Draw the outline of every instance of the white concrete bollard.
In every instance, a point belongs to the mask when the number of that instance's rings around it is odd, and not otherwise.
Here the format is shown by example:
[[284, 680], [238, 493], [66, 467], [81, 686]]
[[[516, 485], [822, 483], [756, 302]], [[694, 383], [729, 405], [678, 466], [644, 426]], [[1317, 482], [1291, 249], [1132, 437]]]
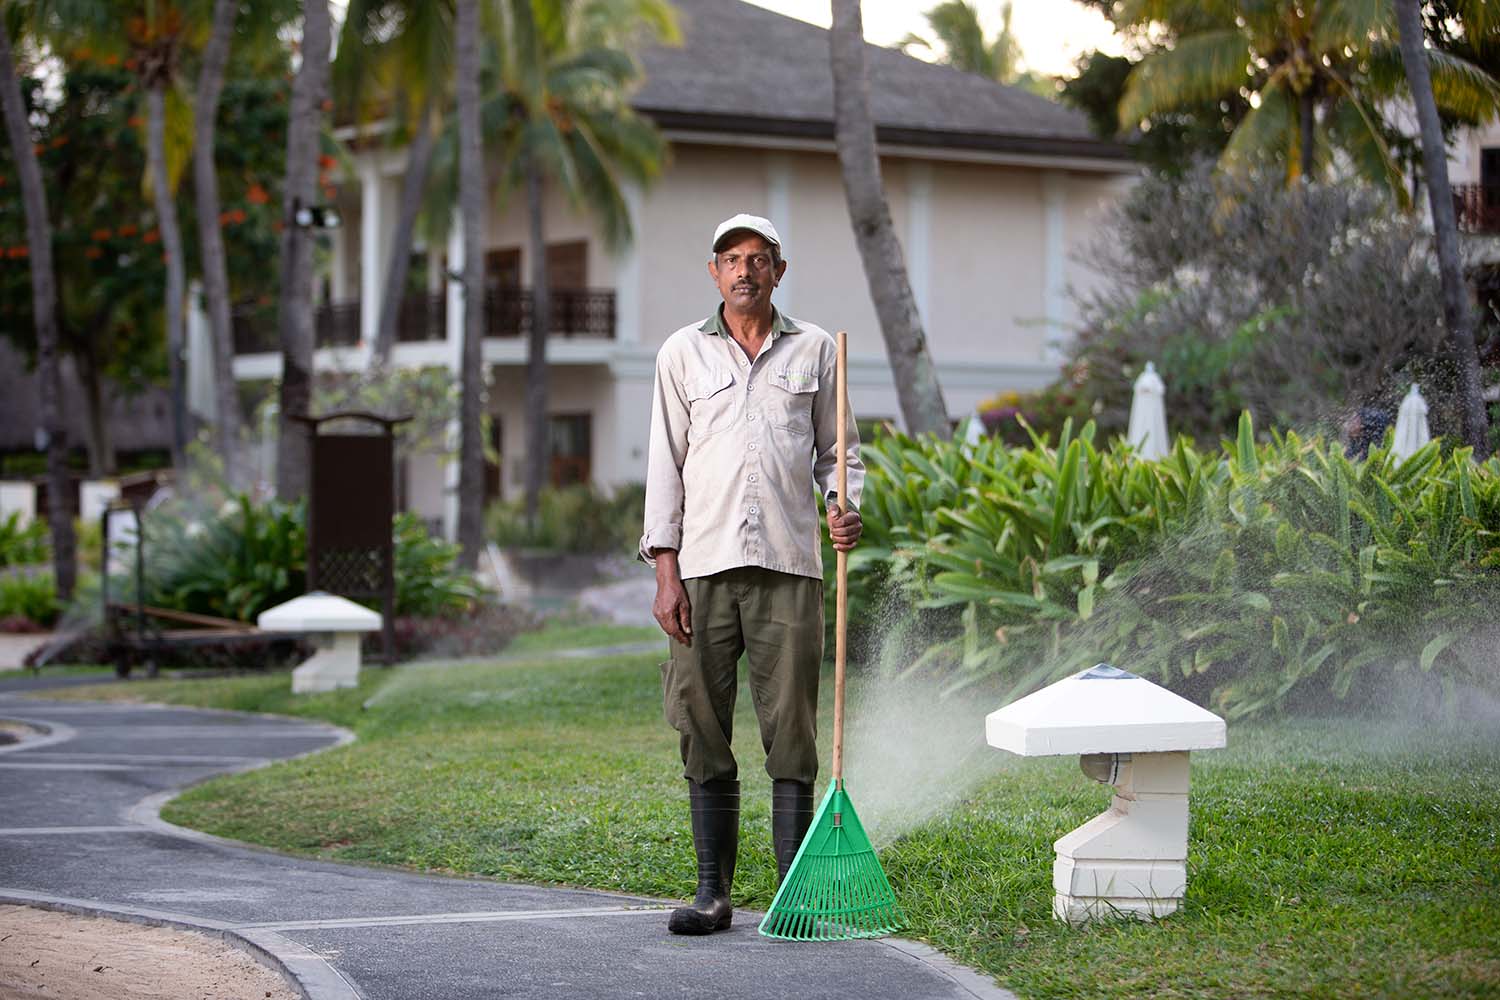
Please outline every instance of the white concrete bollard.
[[1110, 809], [1054, 842], [1054, 916], [1072, 924], [1120, 913], [1150, 919], [1175, 912], [1186, 890], [1189, 772], [1188, 751], [1226, 746], [1225, 720], [1140, 677], [1103, 663], [1016, 701], [986, 716], [988, 744], [1024, 756], [1079, 754], [1084, 774], [1116, 788]]
[[381, 630], [383, 618], [380, 614], [344, 598], [318, 591], [302, 596], [262, 612], [257, 619], [257, 626], [266, 631], [310, 634], [319, 648], [315, 654], [292, 671], [292, 693], [318, 692], [357, 686], [361, 661], [360, 633]]

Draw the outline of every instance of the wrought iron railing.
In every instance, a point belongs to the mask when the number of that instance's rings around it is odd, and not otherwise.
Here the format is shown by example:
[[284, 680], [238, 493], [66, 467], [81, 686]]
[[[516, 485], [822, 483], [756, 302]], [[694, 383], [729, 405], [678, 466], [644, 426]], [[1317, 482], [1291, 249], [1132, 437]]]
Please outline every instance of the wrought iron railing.
[[1472, 184], [1458, 184], [1452, 186], [1453, 198], [1459, 231], [1480, 234], [1500, 234], [1500, 185]]
[[[616, 302], [614, 290], [590, 289], [560, 289], [551, 291], [550, 336], [614, 338], [616, 322]], [[402, 301], [395, 338], [402, 343], [441, 341], [447, 337], [447, 299], [443, 293], [408, 296]], [[533, 296], [528, 289], [491, 289], [485, 294], [485, 337], [514, 338], [528, 334], [531, 326]], [[234, 344], [237, 355], [280, 351], [277, 310], [274, 305], [234, 310], [232, 320]], [[361, 302], [353, 301], [321, 305], [314, 310], [315, 343], [318, 348], [356, 346], [361, 338]]]

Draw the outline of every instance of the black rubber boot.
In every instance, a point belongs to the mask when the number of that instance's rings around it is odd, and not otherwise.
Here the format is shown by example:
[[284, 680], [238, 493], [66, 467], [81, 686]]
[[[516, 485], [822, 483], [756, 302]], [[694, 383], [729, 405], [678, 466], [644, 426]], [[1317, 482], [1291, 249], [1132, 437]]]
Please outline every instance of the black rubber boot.
[[673, 910], [667, 928], [674, 934], [702, 935], [729, 928], [733, 919], [730, 895], [737, 856], [740, 792], [739, 781], [721, 780], [700, 784], [689, 780], [692, 829], [698, 867], [698, 885], [694, 901], [689, 905]]
[[773, 845], [778, 867], [778, 886], [784, 880], [814, 817], [813, 785], [795, 780], [778, 779], [773, 781], [772, 804], [772, 825]]

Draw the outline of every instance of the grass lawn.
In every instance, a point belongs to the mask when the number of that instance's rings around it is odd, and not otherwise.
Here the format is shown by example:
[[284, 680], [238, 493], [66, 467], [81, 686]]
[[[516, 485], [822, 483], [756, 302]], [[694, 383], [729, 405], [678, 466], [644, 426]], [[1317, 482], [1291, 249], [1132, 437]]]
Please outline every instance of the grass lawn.
[[[1500, 996], [1500, 746], [1494, 728], [1457, 730], [1350, 718], [1234, 725], [1227, 750], [1194, 754], [1188, 897], [1182, 911], [1157, 925], [1117, 923], [1072, 930], [1050, 919], [1052, 841], [1107, 806], [1107, 790], [1082, 777], [1074, 759], [1020, 761], [983, 751], [962, 796], [882, 848], [881, 858], [911, 922], [909, 933], [994, 976], [1023, 997]], [[662, 720], [657, 655], [627, 655], [598, 660], [548, 659], [564, 640], [544, 635], [510, 651], [537, 655], [488, 665], [364, 672], [360, 690], [292, 699], [286, 674], [221, 680], [143, 682], [61, 692], [64, 697], [121, 697], [317, 717], [352, 727], [359, 741], [312, 758], [211, 782], [175, 800], [165, 812], [172, 822], [313, 856], [680, 897], [691, 893], [694, 864], [674, 735]], [[737, 728], [746, 797], [736, 903], [763, 909], [773, 894], [774, 864], [769, 848], [769, 782], [761, 768], [749, 698], [742, 689]], [[640, 639], [638, 635], [568, 643], [582, 646]], [[861, 791], [850, 772], [850, 796], [861, 806]]]

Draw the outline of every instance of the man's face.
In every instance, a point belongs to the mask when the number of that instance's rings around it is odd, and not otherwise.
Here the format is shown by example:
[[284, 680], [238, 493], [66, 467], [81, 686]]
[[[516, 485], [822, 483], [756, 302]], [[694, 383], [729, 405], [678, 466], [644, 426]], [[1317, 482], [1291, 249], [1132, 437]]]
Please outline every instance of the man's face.
[[772, 292], [786, 269], [786, 261], [776, 262], [770, 244], [760, 235], [750, 232], [731, 235], [709, 263], [709, 271], [726, 305], [737, 312], [759, 312], [768, 308]]

